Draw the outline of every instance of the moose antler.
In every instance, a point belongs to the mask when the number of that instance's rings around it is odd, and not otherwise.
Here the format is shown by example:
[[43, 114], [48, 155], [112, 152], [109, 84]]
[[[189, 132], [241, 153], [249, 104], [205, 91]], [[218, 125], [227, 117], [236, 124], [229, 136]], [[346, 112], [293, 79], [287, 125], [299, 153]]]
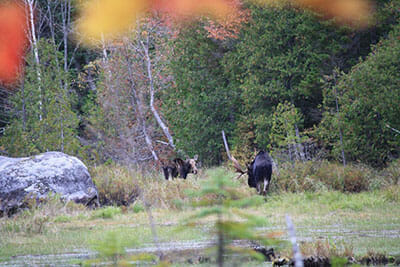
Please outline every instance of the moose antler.
[[228, 158], [233, 162], [234, 167], [236, 171], [237, 172], [241, 174], [235, 179], [238, 179], [243, 175], [246, 173], [241, 167], [237, 160], [231, 155], [229, 150], [228, 143], [227, 143], [224, 131], [222, 129], [222, 135], [224, 144], [227, 154]]

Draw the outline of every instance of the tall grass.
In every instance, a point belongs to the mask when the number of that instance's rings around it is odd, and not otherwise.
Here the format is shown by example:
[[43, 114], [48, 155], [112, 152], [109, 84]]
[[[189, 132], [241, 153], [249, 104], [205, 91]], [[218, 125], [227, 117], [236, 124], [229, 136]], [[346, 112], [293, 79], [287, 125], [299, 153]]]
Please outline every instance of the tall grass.
[[394, 184], [398, 184], [400, 179], [396, 176], [400, 174], [400, 161], [395, 162], [386, 169], [382, 171], [377, 170], [371, 167], [361, 164], [344, 166], [338, 163], [334, 163], [326, 161], [310, 161], [306, 162], [286, 163], [280, 166], [280, 176], [273, 175], [272, 190], [280, 192], [314, 192], [335, 190], [335, 191], [355, 193], [372, 190], [380, 189]]
[[[154, 170], [144, 173], [138, 168], [115, 165], [104, 165], [91, 168], [91, 174], [99, 192], [99, 198], [101, 205], [128, 206], [134, 203], [138, 207], [142, 207], [146, 204], [159, 209], [172, 209], [179, 210], [191, 201], [187, 196], [186, 192], [200, 190], [200, 180], [208, 179], [214, 169], [207, 169], [202, 171], [197, 175], [190, 174], [186, 180], [179, 178], [169, 181], [165, 180], [160, 171]], [[291, 163], [285, 163], [280, 166], [280, 175], [273, 174], [270, 190], [277, 193], [288, 192], [294, 193], [303, 192], [312, 192], [335, 191], [350, 193], [356, 193], [386, 188], [400, 183], [400, 160], [394, 162], [387, 168], [380, 171], [362, 164], [344, 166], [340, 164], [326, 161], [315, 161]], [[244, 175], [240, 180], [243, 192], [249, 195], [255, 194], [255, 190], [247, 187], [247, 179]], [[397, 186], [387, 192], [387, 197], [396, 200]], [[229, 168], [224, 171], [234, 179], [235, 175]]]
[[99, 166], [91, 169], [92, 177], [98, 189], [100, 202], [103, 205], [123, 205], [127, 206], [135, 202], [139, 206], [143, 205], [145, 200], [146, 204], [158, 209], [180, 209], [191, 201], [186, 194], [187, 191], [195, 191], [200, 189], [200, 180], [207, 179], [207, 172], [201, 172], [197, 175], [189, 175], [186, 180], [178, 178], [171, 181], [165, 180], [161, 173], [155, 171], [144, 174], [138, 168], [114, 165], [112, 166]]

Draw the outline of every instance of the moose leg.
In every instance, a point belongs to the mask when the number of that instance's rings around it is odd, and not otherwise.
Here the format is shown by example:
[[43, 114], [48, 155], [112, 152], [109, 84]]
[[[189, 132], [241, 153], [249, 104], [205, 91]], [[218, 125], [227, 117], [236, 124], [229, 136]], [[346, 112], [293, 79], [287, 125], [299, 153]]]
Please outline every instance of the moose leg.
[[264, 178], [264, 182], [263, 195], [266, 195], [269, 185], [269, 181], [265, 179]]
[[261, 194], [261, 183], [259, 182], [257, 182], [257, 193], [260, 194]]
[[169, 180], [169, 170], [168, 169], [170, 168], [166, 167], [162, 167], [164, 175], [166, 180]]

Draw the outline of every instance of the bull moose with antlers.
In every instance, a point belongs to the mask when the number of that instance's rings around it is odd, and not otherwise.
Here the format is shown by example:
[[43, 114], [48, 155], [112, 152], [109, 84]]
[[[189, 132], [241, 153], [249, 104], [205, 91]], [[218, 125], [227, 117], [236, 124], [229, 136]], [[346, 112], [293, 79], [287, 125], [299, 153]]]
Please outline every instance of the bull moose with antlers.
[[247, 174], [248, 176], [248, 185], [251, 187], [256, 188], [258, 193], [264, 195], [267, 193], [271, 179], [273, 163], [272, 159], [267, 152], [261, 151], [256, 155], [254, 159], [251, 163], [247, 165], [247, 170], [243, 170], [237, 160], [230, 154], [224, 131], [221, 132], [223, 137], [224, 143], [228, 157], [233, 163], [235, 169], [240, 175], [236, 178], [239, 179], [242, 175]]

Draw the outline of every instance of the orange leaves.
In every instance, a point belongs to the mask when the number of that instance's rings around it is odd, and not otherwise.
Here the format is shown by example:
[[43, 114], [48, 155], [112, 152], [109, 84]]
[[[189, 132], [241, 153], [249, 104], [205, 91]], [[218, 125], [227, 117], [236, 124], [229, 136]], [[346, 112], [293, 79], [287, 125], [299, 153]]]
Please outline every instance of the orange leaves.
[[373, 11], [372, 3], [366, 0], [296, 0], [296, 1], [300, 7], [307, 8], [311, 10], [315, 11], [321, 14], [327, 18], [335, 18], [338, 23], [358, 27], [364, 27], [368, 25]]
[[[95, 43], [103, 38], [110, 39], [134, 26], [135, 20], [142, 14], [148, 12], [158, 12], [180, 20], [191, 20], [201, 16], [205, 16], [217, 20], [216, 24], [211, 23], [209, 31], [211, 36], [219, 38], [234, 36], [237, 28], [237, 24], [247, 20], [239, 7], [241, 1], [235, 0], [87, 0], [82, 8], [81, 17], [77, 28], [84, 41], [89, 44]], [[260, 5], [277, 4], [287, 5], [288, 4], [312, 10], [320, 14], [326, 18], [335, 18], [338, 23], [358, 27], [363, 27], [368, 25], [372, 12], [372, 6], [370, 0], [246, 0]], [[222, 32], [222, 35], [217, 35]]]
[[0, 3], [0, 83], [9, 84], [16, 82], [19, 76], [24, 54], [27, 44], [26, 28], [27, 24], [24, 7], [19, 1], [8, 2]]
[[237, 13], [236, 5], [232, 5], [232, 0], [139, 0], [89, 0], [82, 5], [80, 17], [77, 27], [80, 38], [88, 44], [95, 44], [103, 38], [110, 40], [134, 26], [137, 18], [147, 12], [156, 12], [161, 13], [178, 20], [190, 20], [198, 18], [200, 16], [206, 16], [214, 19], [223, 21]]
[[364, 27], [368, 26], [373, 12], [373, 6], [371, 0], [248, 0], [254, 3], [260, 5], [283, 6], [292, 5], [297, 6], [301, 8], [308, 9], [318, 13], [324, 17], [328, 19], [335, 18], [336, 22], [343, 25], [347, 25], [352, 26], [357, 28]]
[[225, 17], [233, 11], [233, 7], [228, 0], [165, 0], [150, 0], [152, 9], [160, 11], [169, 13], [170, 16], [181, 18], [193, 18], [193, 16], [203, 15], [210, 16], [214, 18], [221, 18]]
[[248, 22], [250, 15], [250, 11], [242, 7], [242, 3], [238, 0], [231, 0], [230, 3], [231, 7], [231, 11], [227, 15], [215, 22], [213, 20], [209, 20], [208, 24], [204, 27], [208, 32], [208, 37], [216, 39], [223, 40], [227, 38], [237, 38], [241, 27], [244, 23]]

